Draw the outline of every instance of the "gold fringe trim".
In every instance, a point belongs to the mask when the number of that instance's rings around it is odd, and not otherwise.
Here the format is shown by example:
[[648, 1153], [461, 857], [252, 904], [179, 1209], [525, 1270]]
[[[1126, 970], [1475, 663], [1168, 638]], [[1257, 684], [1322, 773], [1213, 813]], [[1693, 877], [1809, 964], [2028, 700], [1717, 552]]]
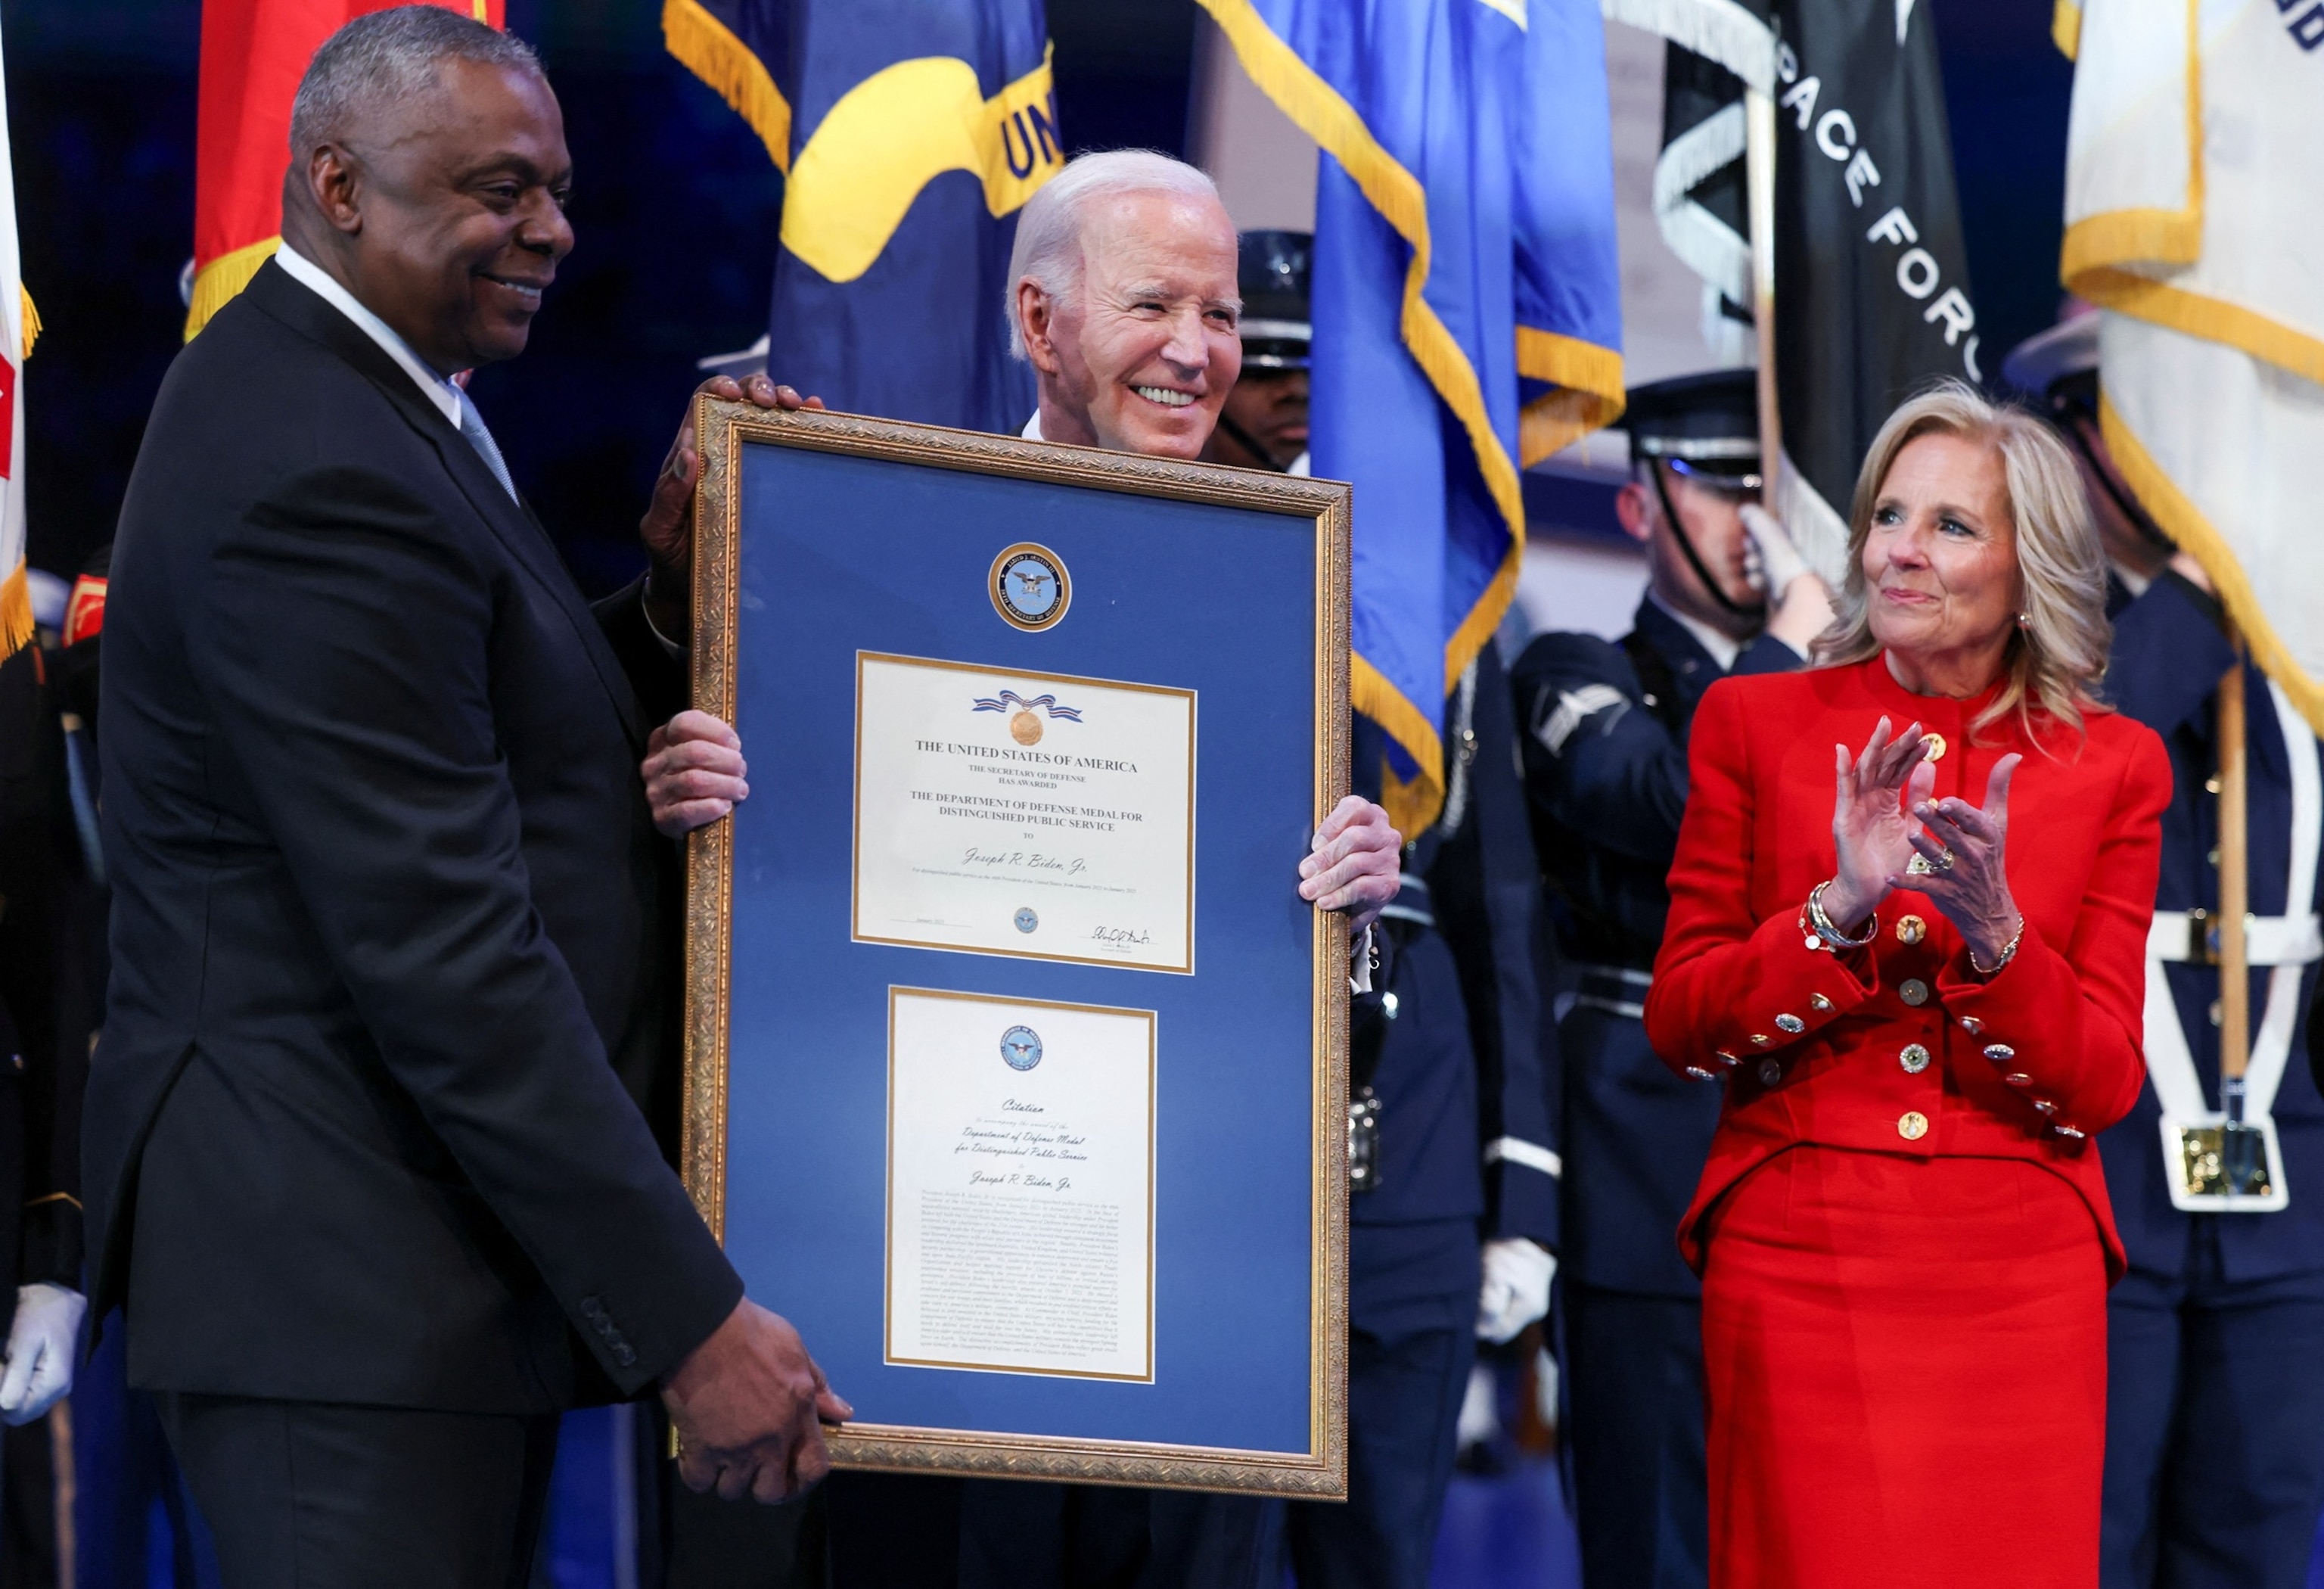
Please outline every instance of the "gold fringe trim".
[[2110, 454], [2126, 484], [2154, 519], [2209, 574], [2227, 612], [2246, 640], [2254, 661], [2282, 688], [2314, 729], [2324, 734], [2324, 688], [2297, 661], [2272, 624], [2231, 546], [2151, 456], [2101, 392], [2099, 423]]
[[2052, 42], [2061, 53], [2070, 60], [2077, 59], [2082, 23], [2082, 9], [2076, 0], [2056, 0], [2053, 11], [2051, 35]]
[[22, 559], [0, 585], [0, 659], [9, 658], [33, 637], [34, 624], [30, 596], [27, 565]]
[[43, 328], [40, 315], [28, 290], [20, 283], [20, 307], [22, 332], [20, 359], [29, 358]]
[[[1383, 148], [1351, 106], [1267, 26], [1248, 0], [1197, 0], [1229, 39], [1245, 72], [1292, 121], [1337, 160], [1367, 199], [1414, 250], [1403, 290], [1400, 331], [1406, 348], [1468, 433], [1488, 491], [1503, 514], [1512, 540], [1508, 558], [1447, 645], [1444, 668], [1447, 693], [1498, 628], [1513, 596], [1526, 534], [1518, 469], [1490, 424], [1475, 368], [1423, 294], [1433, 256], [1425, 194], [1421, 183]], [[1395, 736], [1423, 771], [1404, 799], [1421, 820], [1418, 827], [1397, 826], [1408, 837], [1434, 820], [1442, 800], [1442, 744], [1438, 733], [1358, 655], [1351, 701]], [[1586, 433], [1588, 407], [1564, 414], [1538, 402], [1534, 440], [1546, 442], [1566, 426], [1580, 423]], [[1612, 411], [1620, 411], [1619, 356], [1603, 348], [1591, 350], [1613, 362]], [[1554, 337], [1573, 351], [1591, 346], [1572, 338]], [[1602, 404], [1608, 394], [1593, 387], [1589, 394]], [[1519, 330], [1521, 368], [1527, 332]], [[1390, 697], [1405, 708], [1399, 714], [1388, 704]], [[1579, 364], [1578, 351], [1563, 356]]]
[[1375, 720], [1412, 755], [1420, 771], [1410, 783], [1398, 779], [1390, 768], [1382, 768], [1382, 805], [1401, 836], [1408, 840], [1416, 836], [1434, 822], [1444, 800], [1443, 743], [1437, 728], [1360, 653], [1351, 652], [1350, 703], [1352, 708]]
[[2183, 210], [2131, 209], [2108, 212], [2087, 217], [2067, 227], [2061, 254], [2061, 281], [2080, 296], [2079, 282], [2089, 273], [2141, 261], [2180, 265], [2193, 264], [2201, 252], [2201, 217], [2199, 209]]
[[217, 310], [239, 293], [281, 244], [278, 235], [242, 246], [201, 266], [196, 276], [184, 331], [184, 339], [189, 343]]
[[2060, 276], [2069, 291], [2083, 296], [2079, 279], [2095, 270], [2141, 262], [2189, 264], [2200, 258], [2205, 194], [2202, 125], [2201, 65], [2198, 0], [2187, 0], [2185, 34], [2187, 67], [2185, 133], [2188, 164], [2186, 207], [2181, 210], [2140, 208], [2098, 213], [2068, 225], [2061, 246]]
[[2103, 308], [2242, 351], [2324, 386], [2324, 340], [2281, 323], [2247, 308], [2184, 291], [2132, 271], [2108, 268], [2088, 272], [2075, 280], [2076, 292]]
[[779, 171], [789, 174], [792, 109], [757, 54], [696, 0], [666, 0], [661, 19], [666, 47], [670, 54], [715, 92], [757, 132]]
[[1623, 357], [1618, 351], [1571, 337], [1519, 324], [1517, 329], [1517, 361], [1519, 376], [1562, 387], [1526, 404], [1520, 413], [1520, 465], [1526, 468], [1619, 418], [1627, 402]]

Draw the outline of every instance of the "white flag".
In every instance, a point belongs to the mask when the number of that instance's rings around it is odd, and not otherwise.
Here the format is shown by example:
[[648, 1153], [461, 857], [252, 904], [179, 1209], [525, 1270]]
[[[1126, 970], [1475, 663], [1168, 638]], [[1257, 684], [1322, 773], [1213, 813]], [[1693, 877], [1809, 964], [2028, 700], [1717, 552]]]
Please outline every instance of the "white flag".
[[20, 388], [23, 356], [29, 346], [28, 331], [37, 329], [22, 284], [13, 180], [13, 163], [7, 140], [5, 88], [0, 88], [0, 660], [12, 655], [32, 637], [33, 624], [27, 575], [23, 481], [23, 411]]
[[2259, 662], [2315, 725], [2324, 730], [2324, 527], [2311, 478], [2324, 455], [2324, 0], [2086, 0], [2078, 15], [2061, 5], [2057, 34], [2078, 60], [2070, 126], [2063, 276], [2069, 288], [2107, 310], [2100, 332], [2101, 423], [2116, 465], [2148, 511], [2208, 570]]

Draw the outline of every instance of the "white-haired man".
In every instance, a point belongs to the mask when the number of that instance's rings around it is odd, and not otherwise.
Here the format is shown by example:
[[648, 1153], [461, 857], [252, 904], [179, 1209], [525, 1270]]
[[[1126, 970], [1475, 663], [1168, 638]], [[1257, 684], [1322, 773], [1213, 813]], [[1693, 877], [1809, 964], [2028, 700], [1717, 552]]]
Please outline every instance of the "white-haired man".
[[[1010, 274], [1010, 342], [1036, 371], [1039, 407], [1022, 432], [1028, 437], [1192, 460], [1202, 457], [1242, 365], [1238, 236], [1208, 176], [1161, 154], [1118, 151], [1078, 158], [1038, 193], [1020, 217]], [[1286, 1522], [1281, 1504], [1244, 1497], [973, 1481], [964, 1492], [958, 1583], [965, 1589], [1030, 1584], [1277, 1589]], [[1351, 794], [1326, 818], [1302, 868], [1301, 897], [1368, 924], [1406, 890], [1403, 843], [1379, 804]], [[1450, 1331], [1465, 1353], [1474, 1322], [1478, 1277], [1476, 1142], [1461, 1147], [1470, 1198], [1443, 1227], [1464, 1311]], [[1414, 1064], [1460, 1072], [1456, 1091], [1467, 1092], [1470, 1048], [1448, 955], [1434, 942], [1454, 1035], [1443, 1051], [1413, 1054]], [[1366, 1487], [1365, 1430], [1357, 1429], [1356, 1492], [1349, 1507], [1329, 1509], [1388, 1532], [1400, 1511]], [[1406, 1430], [1404, 1418], [1373, 1418], [1385, 1444], [1427, 1446], [1439, 1432], [1448, 1469], [1452, 1428]], [[1502, 755], [1513, 819], [1523, 827], [1509, 754]], [[1398, 961], [1399, 935], [1379, 938], [1384, 969]], [[1445, 1374], [1453, 1404], [1467, 1364], [1464, 1354]], [[1366, 1423], [1367, 1400], [1360, 1385], [1351, 1390], [1352, 1419]], [[1408, 1135], [1425, 1117], [1415, 1112], [1405, 1122]], [[1326, 1569], [1316, 1581], [1344, 1581]]]
[[[1240, 368], [1237, 236], [1209, 178], [1182, 162], [1140, 151], [1082, 155], [1040, 189], [1021, 213], [1010, 266], [1011, 348], [1036, 370], [1040, 402], [1022, 433], [1028, 438], [1191, 460], [1199, 459]], [[972, 1482], [963, 1501], [959, 1582], [964, 1589], [1048, 1584], [1257, 1585], [1276, 1555], [1274, 1513], [1249, 1498]], [[1320, 909], [1349, 915], [1359, 936], [1351, 968], [1369, 992], [1369, 928], [1397, 894], [1401, 840], [1379, 805], [1351, 794], [1325, 817], [1299, 867], [1298, 896]], [[742, 745], [730, 727], [704, 713], [688, 711], [655, 734], [644, 772], [654, 817], [666, 832], [715, 821], [748, 793]], [[841, 1584], [891, 1584], [908, 1572], [889, 1553], [897, 1544], [896, 1513], [914, 1503], [887, 1500], [879, 1526], [860, 1532], [844, 1519], [834, 1525], [833, 1570]], [[688, 438], [682, 438], [669, 468], [690, 480], [696, 465]]]

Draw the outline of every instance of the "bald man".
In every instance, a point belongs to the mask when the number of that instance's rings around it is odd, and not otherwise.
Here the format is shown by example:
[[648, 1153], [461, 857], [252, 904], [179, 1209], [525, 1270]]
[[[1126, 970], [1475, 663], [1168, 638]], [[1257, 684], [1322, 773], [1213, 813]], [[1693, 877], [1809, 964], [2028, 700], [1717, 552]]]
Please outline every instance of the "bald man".
[[[130, 1382], [153, 1391], [234, 1589], [526, 1584], [562, 1409], [659, 1391], [683, 1437], [688, 1482], [774, 1501], [814, 1483], [826, 1464], [818, 1423], [846, 1415], [788, 1325], [751, 1301], [671, 1169], [643, 1110], [669, 1059], [677, 992], [663, 976], [674, 847], [656, 830], [641, 779], [651, 697], [676, 694], [637, 587], [592, 613], [452, 374], [519, 354], [574, 234], [562, 211], [571, 176], [557, 100], [523, 44], [447, 10], [409, 5], [351, 22], [318, 50], [297, 93], [281, 252], [176, 360], [158, 397], [123, 509], [110, 587], [102, 725], [115, 976], [86, 1105], [86, 1174], [97, 1312], [124, 1307]], [[661, 589], [684, 590], [674, 535], [693, 483], [681, 447], [643, 522]]]

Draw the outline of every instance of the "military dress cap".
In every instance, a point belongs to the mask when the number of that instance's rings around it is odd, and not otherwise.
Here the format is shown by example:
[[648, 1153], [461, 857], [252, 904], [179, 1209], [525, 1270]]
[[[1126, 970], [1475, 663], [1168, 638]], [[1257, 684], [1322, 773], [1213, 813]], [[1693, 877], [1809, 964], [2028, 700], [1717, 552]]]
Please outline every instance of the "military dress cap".
[[2097, 374], [2099, 360], [2098, 314], [2086, 310], [2070, 315], [2054, 326], [2023, 341], [2008, 353], [2002, 365], [2003, 378], [2012, 386], [2029, 396], [2046, 397], [2064, 383]]
[[1239, 291], [1244, 301], [1240, 328], [1245, 369], [1306, 369], [1309, 365], [1311, 334], [1310, 287], [1313, 237], [1308, 232], [1259, 230], [1239, 235]]
[[1691, 466], [1687, 472], [1743, 475], [1758, 473], [1760, 459], [1756, 374], [1748, 368], [1713, 371], [1676, 377], [1634, 388], [1628, 393], [1625, 416], [1633, 461], [1663, 458]]

